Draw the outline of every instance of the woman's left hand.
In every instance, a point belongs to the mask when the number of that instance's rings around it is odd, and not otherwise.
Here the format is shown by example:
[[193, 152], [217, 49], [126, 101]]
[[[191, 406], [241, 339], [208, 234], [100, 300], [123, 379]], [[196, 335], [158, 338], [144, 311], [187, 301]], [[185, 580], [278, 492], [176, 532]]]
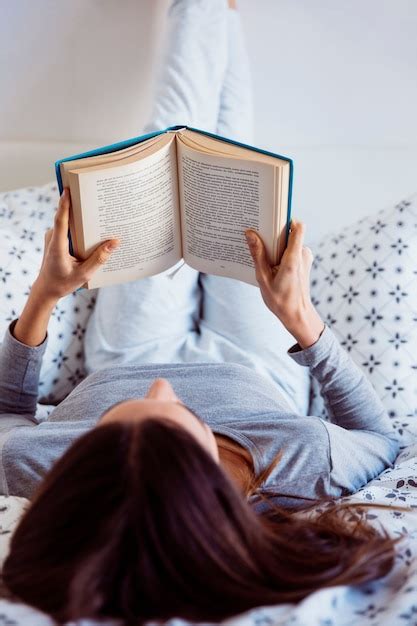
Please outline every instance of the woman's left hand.
[[303, 245], [304, 239], [304, 224], [293, 220], [287, 246], [279, 265], [271, 266], [268, 257], [264, 243], [257, 232], [250, 229], [246, 232], [249, 247], [254, 263], [257, 279], [263, 299], [266, 305], [278, 318], [297, 341], [303, 349], [313, 345], [319, 338], [324, 329], [324, 324], [311, 301], [310, 294], [310, 272], [313, 260], [313, 256], [311, 250]]
[[70, 202], [70, 190], [66, 188], [61, 196], [55, 217], [53, 229], [48, 230], [45, 234], [44, 255], [39, 274], [33, 286], [37, 293], [41, 293], [44, 299], [50, 301], [56, 301], [76, 290], [89, 280], [92, 276], [108, 259], [113, 251], [118, 247], [119, 243], [118, 239], [111, 239], [99, 245], [86, 260], [81, 261], [70, 255], [68, 241], [68, 237]]

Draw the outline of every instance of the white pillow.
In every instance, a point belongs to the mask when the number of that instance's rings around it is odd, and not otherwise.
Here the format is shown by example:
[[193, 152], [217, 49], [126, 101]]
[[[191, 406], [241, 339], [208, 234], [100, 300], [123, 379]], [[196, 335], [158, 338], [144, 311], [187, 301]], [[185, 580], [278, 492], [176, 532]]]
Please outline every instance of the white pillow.
[[[58, 202], [58, 192], [56, 183], [50, 183], [41, 187], [32, 187], [0, 194], [0, 342], [11, 321], [21, 313], [32, 283], [36, 277], [41, 263], [45, 230], [52, 226], [54, 213]], [[80, 290], [61, 300], [58, 304], [53, 313], [48, 331], [48, 346], [41, 371], [40, 386], [41, 401], [48, 404], [54, 404], [62, 400], [85, 375], [83, 348], [83, 337], [87, 321], [95, 302], [95, 291]]]
[[[398, 432], [403, 437], [406, 433], [409, 422], [417, 417], [417, 195], [388, 209], [382, 210], [334, 234], [326, 236], [317, 246], [313, 246], [315, 257], [312, 270], [312, 299], [318, 310], [354, 360], [363, 370], [369, 378], [389, 413]], [[328, 417], [316, 382], [312, 380], [311, 414]]]

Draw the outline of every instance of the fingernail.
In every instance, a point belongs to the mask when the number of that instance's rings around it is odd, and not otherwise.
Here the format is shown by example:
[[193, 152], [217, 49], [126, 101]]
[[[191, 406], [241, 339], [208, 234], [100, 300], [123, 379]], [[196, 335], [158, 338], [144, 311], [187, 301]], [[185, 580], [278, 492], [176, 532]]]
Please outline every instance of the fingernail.
[[245, 233], [246, 238], [249, 244], [253, 245], [257, 243], [257, 239], [253, 232], [252, 234], [250, 231]]
[[64, 188], [62, 193], [61, 197], [65, 199], [68, 193], [68, 189], [66, 188]]
[[110, 252], [116, 249], [119, 245], [119, 241], [115, 242], [110, 242], [105, 245], [105, 247], [106, 251]]

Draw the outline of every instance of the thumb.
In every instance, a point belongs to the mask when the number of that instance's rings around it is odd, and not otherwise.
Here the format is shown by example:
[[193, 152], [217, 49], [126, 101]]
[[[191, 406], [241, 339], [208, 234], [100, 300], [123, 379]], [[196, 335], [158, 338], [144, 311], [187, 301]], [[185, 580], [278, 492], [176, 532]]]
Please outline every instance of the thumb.
[[104, 265], [111, 255], [114, 250], [118, 247], [120, 243], [118, 239], [111, 239], [99, 245], [86, 260], [82, 263], [82, 268], [86, 275], [90, 275], [99, 269], [103, 265]]
[[302, 259], [303, 267], [306, 277], [309, 278], [311, 271], [314, 258], [313, 254], [310, 248], [304, 246], [302, 250]]
[[266, 250], [262, 240], [254, 230], [246, 230], [245, 234], [254, 263], [255, 266], [256, 278], [259, 284], [268, 283], [272, 276], [272, 270], [268, 261]]
[[302, 254], [303, 260], [305, 264], [310, 269], [314, 260], [314, 256], [312, 250], [308, 247], [307, 246], [303, 246], [302, 250]]
[[49, 229], [45, 231], [44, 238], [44, 250], [43, 252], [45, 257], [48, 247], [53, 235], [53, 229], [49, 228]]

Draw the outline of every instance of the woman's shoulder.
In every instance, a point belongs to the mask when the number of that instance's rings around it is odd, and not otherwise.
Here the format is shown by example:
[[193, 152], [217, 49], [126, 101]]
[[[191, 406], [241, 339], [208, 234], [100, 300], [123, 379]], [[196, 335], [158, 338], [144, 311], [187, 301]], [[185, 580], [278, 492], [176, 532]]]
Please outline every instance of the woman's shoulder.
[[236, 454], [235, 459], [241, 459], [241, 466], [248, 460], [255, 479], [266, 471], [278, 457], [277, 462], [260, 486], [263, 491], [283, 491], [289, 498], [296, 497], [312, 498], [328, 493], [328, 486], [330, 479], [331, 465], [329, 436], [321, 419], [316, 417], [268, 414], [263, 416], [254, 416], [251, 420], [247, 419], [229, 424], [230, 438], [224, 437], [220, 440], [227, 448], [230, 454]]

